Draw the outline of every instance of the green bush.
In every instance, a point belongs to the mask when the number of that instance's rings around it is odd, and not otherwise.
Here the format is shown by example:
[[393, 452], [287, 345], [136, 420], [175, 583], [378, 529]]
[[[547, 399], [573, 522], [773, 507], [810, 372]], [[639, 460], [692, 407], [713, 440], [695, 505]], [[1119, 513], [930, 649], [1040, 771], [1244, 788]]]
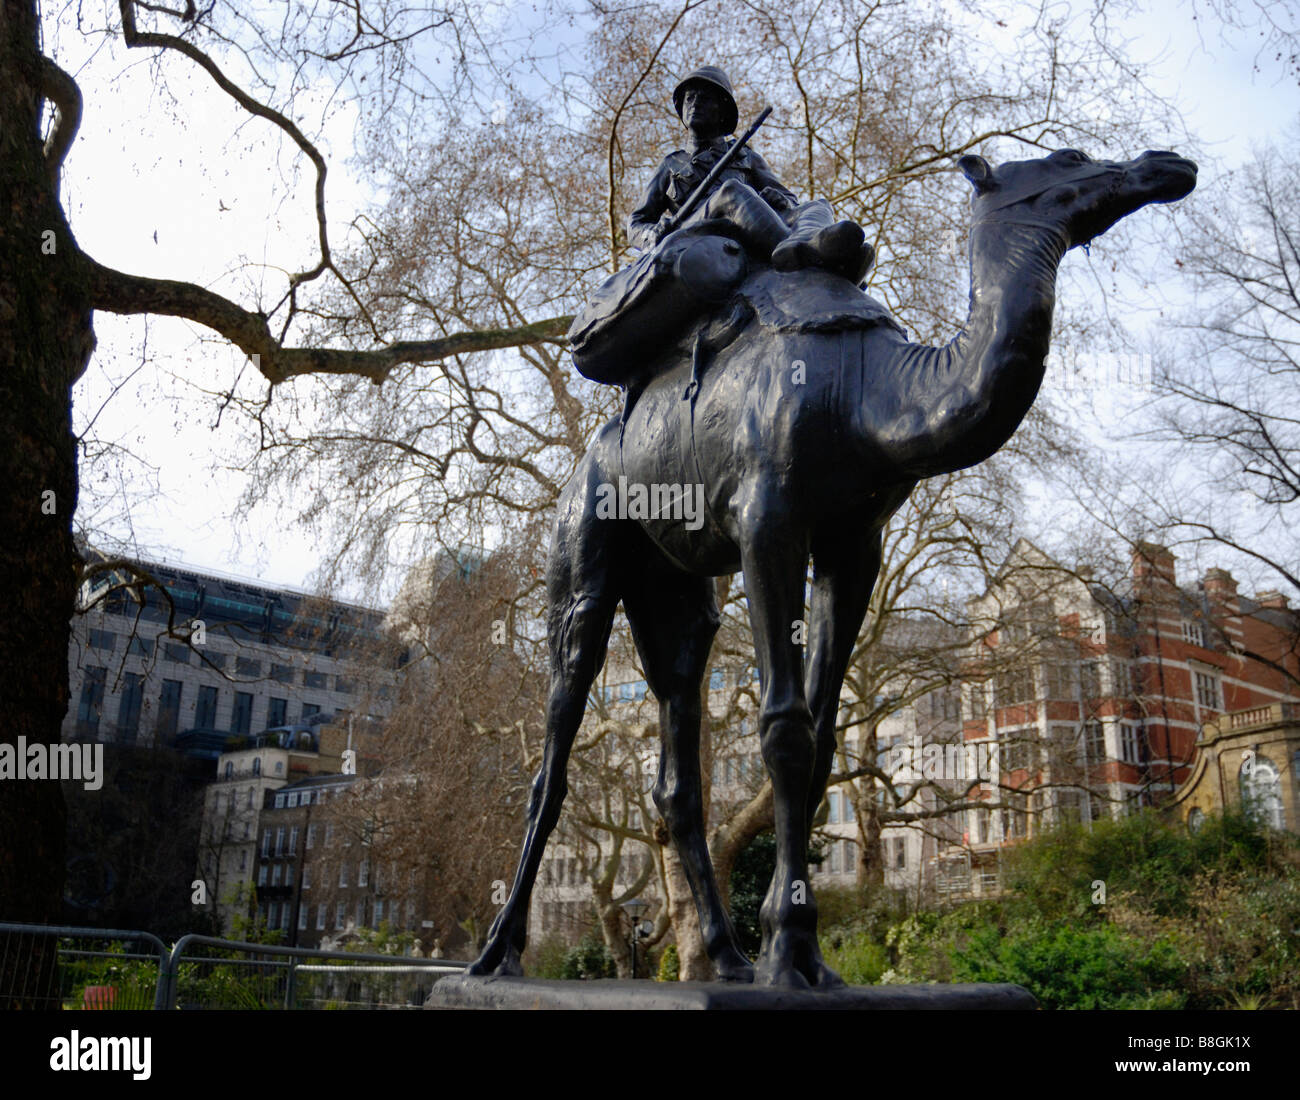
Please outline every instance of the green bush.
[[591, 931], [586, 934], [579, 943], [565, 954], [560, 976], [567, 980], [585, 980], [603, 978], [613, 978], [616, 974], [616, 966], [604, 943], [595, 932]]
[[1102, 1009], [1183, 1008], [1187, 997], [1180, 988], [1186, 980], [1188, 964], [1174, 944], [1165, 939], [1145, 943], [1107, 924], [1084, 929], [1063, 921], [1047, 926], [1029, 925], [1004, 936], [993, 923], [971, 931], [965, 946], [952, 951], [953, 980], [969, 982], [1011, 982], [1029, 989], [1044, 1008]]
[[532, 977], [543, 979], [558, 980], [564, 977], [565, 958], [570, 948], [562, 936], [552, 932], [538, 942], [529, 945], [524, 960], [525, 973]]
[[660, 958], [656, 980], [663, 982], [674, 982], [679, 980], [680, 972], [680, 963], [676, 945], [671, 943], [665, 946]]

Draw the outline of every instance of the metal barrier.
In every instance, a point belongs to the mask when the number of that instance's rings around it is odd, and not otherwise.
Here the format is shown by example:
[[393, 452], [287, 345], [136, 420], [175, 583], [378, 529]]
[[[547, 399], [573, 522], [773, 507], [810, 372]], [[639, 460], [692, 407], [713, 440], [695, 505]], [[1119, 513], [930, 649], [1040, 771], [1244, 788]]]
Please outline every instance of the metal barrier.
[[[163, 978], [168, 952], [163, 942], [151, 933], [140, 931], [0, 922], [0, 1001], [25, 1007], [53, 1009], [155, 1009], [163, 1007]], [[36, 948], [36, 940], [52, 938], [55, 942], [56, 959], [47, 962]]]
[[[164, 1006], [192, 1009], [410, 1008], [422, 1006], [437, 978], [466, 968], [467, 962], [244, 943], [188, 934], [175, 944], [166, 965]], [[302, 959], [326, 960], [324, 965], [303, 965]], [[222, 954], [198, 953], [201, 948]]]
[[[184, 936], [169, 950], [158, 936], [140, 931], [0, 922], [0, 981], [13, 988], [0, 988], [0, 1002], [34, 1008], [67, 1009], [227, 1009], [396, 1008], [422, 1007], [435, 981], [468, 965], [459, 961], [246, 943], [192, 934]], [[57, 959], [48, 961], [35, 946], [38, 938], [54, 939]]]

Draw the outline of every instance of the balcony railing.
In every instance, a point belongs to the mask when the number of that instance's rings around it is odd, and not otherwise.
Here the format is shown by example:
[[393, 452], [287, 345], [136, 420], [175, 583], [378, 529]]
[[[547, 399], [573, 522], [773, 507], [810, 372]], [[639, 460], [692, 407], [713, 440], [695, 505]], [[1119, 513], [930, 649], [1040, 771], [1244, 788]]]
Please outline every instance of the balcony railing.
[[1233, 731], [1247, 729], [1254, 727], [1272, 725], [1297, 719], [1300, 715], [1300, 704], [1283, 701], [1278, 701], [1273, 703], [1228, 714], [1228, 728]]

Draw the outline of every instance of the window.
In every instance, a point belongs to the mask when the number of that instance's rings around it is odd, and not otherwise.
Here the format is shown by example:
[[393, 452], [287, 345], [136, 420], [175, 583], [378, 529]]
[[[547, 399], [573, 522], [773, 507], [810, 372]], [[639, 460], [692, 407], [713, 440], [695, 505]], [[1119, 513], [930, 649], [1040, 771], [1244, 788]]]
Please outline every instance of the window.
[[995, 706], [1003, 707], [1031, 700], [1035, 695], [1033, 672], [1031, 667], [1018, 667], [1001, 672], [995, 678]]
[[979, 720], [986, 718], [986, 685], [984, 681], [977, 681], [967, 686], [969, 705], [969, 715], [972, 719]]
[[328, 848], [333, 844], [335, 831], [335, 826], [331, 823], [327, 823], [325, 827], [324, 846]]
[[1099, 664], [1096, 660], [1081, 662], [1079, 666], [1081, 694], [1085, 700], [1089, 700], [1099, 698], [1101, 694]]
[[238, 734], [245, 734], [250, 733], [253, 702], [253, 697], [252, 693], [236, 692], [231, 725], [231, 732]]
[[842, 819], [844, 823], [854, 823], [856, 819], [853, 801], [851, 794], [847, 791], [843, 793], [841, 804], [842, 806]]
[[106, 668], [88, 667], [85, 672], [78, 710], [76, 732], [79, 737], [97, 737], [106, 681]]
[[254, 809], [255, 789], [256, 788], [250, 787], [247, 792], [247, 809]]
[[100, 629], [90, 629], [89, 634], [89, 648], [104, 651], [111, 653], [115, 647], [116, 637], [113, 632]]
[[291, 808], [297, 807], [298, 803], [298, 794], [295, 792], [288, 795], [286, 799], [286, 805]]
[[974, 811], [975, 817], [975, 835], [979, 844], [987, 844], [990, 840], [990, 815], [988, 810], [982, 809]]
[[1074, 698], [1073, 685], [1070, 666], [1057, 662], [1050, 662], [1045, 667], [1045, 676], [1046, 698], [1053, 700], [1062, 700]]
[[1002, 731], [1000, 735], [1000, 769], [1003, 774], [1019, 770], [1028, 770], [1033, 768], [1036, 756], [1035, 747], [1032, 739], [1037, 732], [1031, 728], [1020, 730]]
[[1196, 670], [1195, 675], [1196, 698], [1199, 704], [1204, 708], [1217, 711], [1222, 709], [1221, 705], [1219, 680], [1216, 674]]
[[374, 906], [374, 927], [377, 929], [383, 920], [385, 904], [384, 900], [380, 899], [376, 899]]
[[268, 906], [267, 921], [267, 929], [276, 929], [279, 910], [279, 902], [273, 902]]
[[1182, 625], [1182, 635], [1184, 640], [1190, 644], [1205, 649], [1205, 635], [1203, 622], [1198, 620], [1183, 620]]
[[319, 705], [308, 703], [302, 705], [301, 717], [304, 724], [306, 724], [308, 717], [319, 713], [321, 709]]
[[262, 666], [260, 661], [255, 659], [244, 657], [236, 657], [236, 674], [240, 676], [259, 678], [262, 673]]
[[366, 903], [364, 898], [360, 898], [356, 900], [355, 913], [355, 923], [359, 929], [365, 925], [365, 907]]
[[307, 827], [305, 845], [307, 849], [313, 848], [315, 844], [315, 840], [318, 827], [316, 824], [312, 824]]
[[290, 827], [288, 841], [288, 851], [290, 855], [295, 855], [297, 851], [299, 832], [299, 826], [295, 825]]
[[1139, 727], [1134, 723], [1122, 722], [1120, 726], [1121, 742], [1121, 759], [1128, 763], [1136, 764], [1140, 762]]
[[252, 773], [256, 776], [261, 774], [261, 761], [260, 757], [254, 757], [252, 764]]
[[267, 878], [268, 868], [266, 864], [262, 864], [259, 868], [258, 879], [257, 881], [259, 886], [264, 886], [267, 882]]
[[247, 868], [247, 850], [241, 850], [240, 852], [239, 871], [244, 872]]
[[271, 886], [279, 886], [281, 881], [282, 871], [282, 865], [278, 863], [273, 865], [271, 879]]
[[353, 681], [342, 676], [337, 676], [335, 682], [335, 690], [341, 694], [355, 694], [355, 686]]
[[210, 686], [199, 686], [198, 699], [196, 706], [195, 719], [195, 726], [202, 729], [211, 729], [215, 727], [217, 706], [217, 688]]
[[164, 660], [169, 662], [189, 665], [191, 651], [188, 645], [183, 643], [169, 642], [164, 644]]
[[147, 639], [136, 636], [132, 636], [128, 644], [128, 654], [147, 658], [153, 655], [155, 643], [152, 639]]
[[343, 901], [338, 901], [336, 905], [335, 916], [335, 926], [336, 930], [340, 930], [345, 927], [346, 911], [346, 903]]
[[268, 701], [267, 724], [271, 728], [285, 725], [287, 717], [287, 699], [273, 697]]
[[348, 876], [348, 867], [346, 862], [341, 862], [340, 867], [338, 885], [341, 887], [346, 887], [349, 885]]
[[297, 929], [301, 931], [307, 929], [308, 917], [308, 909], [305, 905], [300, 905], [297, 925]]
[[1112, 687], [1112, 694], [1122, 697], [1129, 696], [1132, 692], [1130, 673], [1128, 662], [1121, 660], [1111, 660], [1110, 665], [1110, 671]]
[[293, 671], [292, 667], [288, 665], [272, 663], [270, 673], [271, 678], [279, 682], [288, 683], [292, 683], [293, 679]]
[[[907, 865], [906, 852], [906, 838], [898, 836], [895, 840], [895, 860], [894, 865], [896, 869], [905, 869]], [[846, 870], [849, 869], [846, 865]]]
[[287, 886], [292, 886], [294, 881], [294, 868], [292, 863], [286, 863], [284, 867], [284, 884]]
[[828, 824], [838, 824], [840, 817], [840, 796], [838, 792], [831, 792], [828, 796], [829, 809]]
[[137, 738], [143, 699], [144, 676], [132, 673], [126, 673], [124, 678], [125, 682], [119, 704], [118, 717], [118, 737], [127, 743], [134, 743]]
[[1059, 790], [1055, 793], [1057, 823], [1078, 823], [1082, 820], [1081, 807], [1081, 795], [1079, 791]]
[[279, 856], [283, 854], [284, 846], [284, 842], [286, 831], [284, 826], [279, 826], [276, 831], [274, 855]]
[[303, 676], [303, 680], [305, 688], [320, 689], [327, 689], [327, 678], [325, 674], [320, 672], [305, 670]]
[[212, 667], [224, 671], [227, 663], [227, 656], [221, 653], [209, 652], [203, 655], [206, 663]]
[[1105, 731], [1103, 723], [1097, 720], [1089, 720], [1085, 725], [1085, 734], [1087, 758], [1090, 766], [1107, 760], [1108, 756], [1105, 737]]
[[312, 864], [304, 864], [302, 872], [302, 877], [301, 886], [303, 890], [311, 889], [311, 876]]
[[178, 728], [183, 686], [182, 682], [173, 680], [164, 680], [162, 686], [158, 727], [160, 734], [171, 737], [175, 735]]
[[261, 848], [261, 857], [266, 858], [270, 856], [271, 831], [268, 826], [263, 832]]
[[325, 930], [327, 919], [327, 905], [323, 903], [318, 906], [317, 913], [316, 930]]

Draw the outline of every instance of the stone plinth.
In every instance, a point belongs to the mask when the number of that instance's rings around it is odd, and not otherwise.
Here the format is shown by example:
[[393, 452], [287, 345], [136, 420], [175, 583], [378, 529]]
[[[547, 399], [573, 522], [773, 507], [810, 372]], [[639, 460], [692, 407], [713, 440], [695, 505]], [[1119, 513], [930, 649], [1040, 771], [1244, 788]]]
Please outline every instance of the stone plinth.
[[941, 984], [853, 986], [831, 993], [785, 990], [762, 986], [716, 982], [660, 982], [637, 980], [562, 981], [512, 977], [474, 977], [458, 974], [439, 979], [425, 1005], [428, 1009], [499, 1010], [804, 1010], [897, 1011], [920, 1010], [1035, 1010], [1038, 1004], [1027, 990], [1014, 984]]

